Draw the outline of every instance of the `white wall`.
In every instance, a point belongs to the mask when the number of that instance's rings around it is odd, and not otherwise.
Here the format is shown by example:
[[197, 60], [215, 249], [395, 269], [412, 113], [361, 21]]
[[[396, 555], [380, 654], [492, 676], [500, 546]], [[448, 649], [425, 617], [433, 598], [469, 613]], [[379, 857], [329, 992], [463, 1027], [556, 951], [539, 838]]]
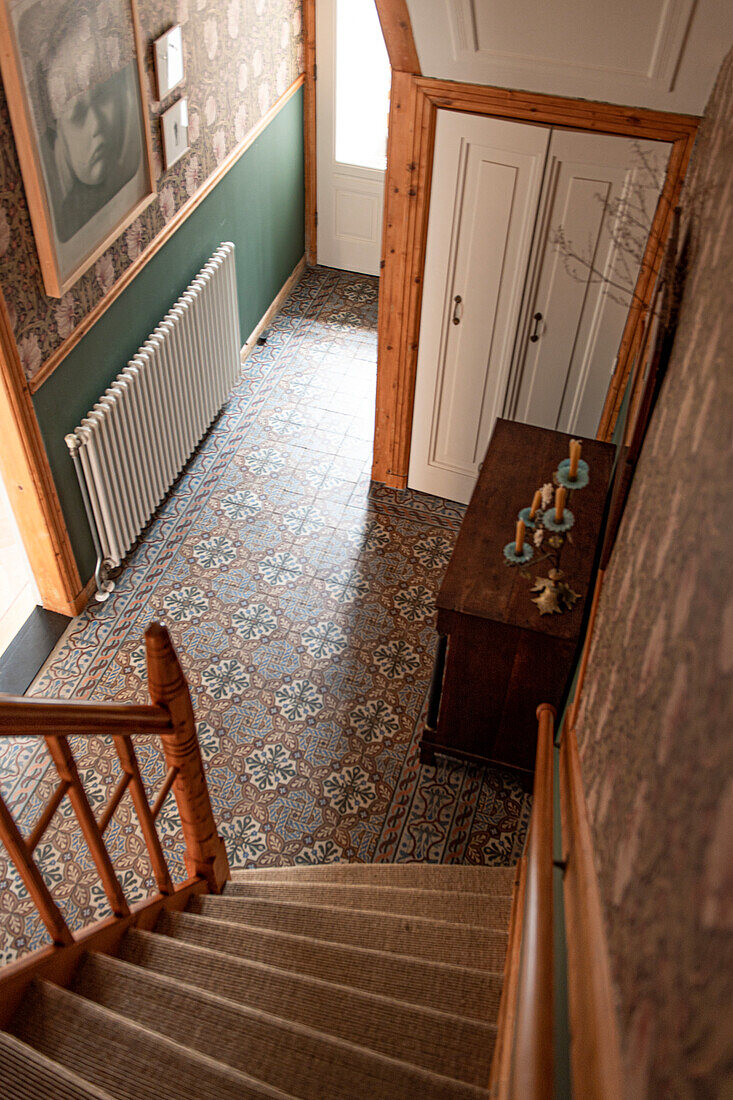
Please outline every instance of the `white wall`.
[[726, 0], [615, 0], [557, 0], [552, 3], [524, 0], [407, 0], [422, 71], [426, 76], [694, 114], [702, 113], [716, 74], [733, 41], [733, 2]]

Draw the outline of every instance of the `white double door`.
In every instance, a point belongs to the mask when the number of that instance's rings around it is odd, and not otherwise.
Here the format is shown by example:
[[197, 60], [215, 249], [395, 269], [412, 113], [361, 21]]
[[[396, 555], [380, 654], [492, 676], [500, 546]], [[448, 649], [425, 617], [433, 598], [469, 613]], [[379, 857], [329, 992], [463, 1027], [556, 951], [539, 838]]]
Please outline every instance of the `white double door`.
[[[595, 436], [630, 302], [630, 294], [607, 283], [632, 288], [639, 268], [635, 253], [643, 249], [669, 154], [669, 146], [617, 137], [559, 130], [442, 111], [438, 115], [427, 246], [409, 477], [410, 487], [458, 501], [469, 500], [497, 415], [585, 436]], [[565, 247], [557, 248], [558, 230], [562, 231]]]

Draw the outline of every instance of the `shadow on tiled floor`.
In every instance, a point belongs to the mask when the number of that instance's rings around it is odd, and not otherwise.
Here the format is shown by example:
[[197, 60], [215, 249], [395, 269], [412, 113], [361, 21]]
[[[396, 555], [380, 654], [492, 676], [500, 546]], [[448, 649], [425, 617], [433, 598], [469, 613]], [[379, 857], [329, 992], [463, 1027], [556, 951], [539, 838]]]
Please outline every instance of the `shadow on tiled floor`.
[[[91, 607], [76, 621], [33, 689], [38, 694], [145, 700], [143, 629], [153, 617], [167, 622], [190, 682], [215, 810], [235, 866], [343, 859], [514, 863], [526, 827], [527, 800], [508, 773], [440, 760], [436, 768], [419, 768], [416, 736], [429, 681], [434, 643], [434, 599], [464, 508], [427, 496], [370, 485], [376, 351], [376, 280], [319, 269], [309, 271], [253, 356], [229, 405], [125, 568], [110, 602]], [[40, 849], [41, 863], [72, 925], [105, 911], [96, 876], [66, 814], [52, 839]], [[18, 760], [5, 761], [2, 789], [26, 822], [34, 821], [54, 782], [42, 751], [20, 747]], [[139, 897], [153, 881], [131, 810], [125, 799], [108, 833], [115, 861], [129, 894]], [[7, 955], [37, 944], [40, 936], [11, 876], [0, 897]], [[99, 738], [78, 748], [94, 805], [105, 800], [118, 775], [110, 744]], [[151, 789], [163, 779], [163, 765], [153, 744], [145, 739], [139, 754]], [[179, 824], [171, 799], [160, 819], [167, 850], [179, 855]]]

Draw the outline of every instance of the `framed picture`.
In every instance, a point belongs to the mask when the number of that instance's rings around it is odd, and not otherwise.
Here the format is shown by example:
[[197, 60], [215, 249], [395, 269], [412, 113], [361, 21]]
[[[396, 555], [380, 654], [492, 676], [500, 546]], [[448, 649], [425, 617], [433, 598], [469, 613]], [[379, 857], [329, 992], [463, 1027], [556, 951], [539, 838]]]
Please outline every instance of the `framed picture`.
[[183, 97], [170, 107], [161, 117], [162, 139], [165, 169], [167, 169], [183, 156], [189, 147], [188, 136], [188, 122], [187, 99]]
[[181, 25], [176, 25], [159, 37], [155, 42], [154, 50], [157, 92], [158, 100], [164, 100], [184, 79], [184, 72], [182, 30]]
[[140, 36], [135, 0], [0, 0], [0, 62], [46, 294], [59, 298], [142, 211], [155, 193]]

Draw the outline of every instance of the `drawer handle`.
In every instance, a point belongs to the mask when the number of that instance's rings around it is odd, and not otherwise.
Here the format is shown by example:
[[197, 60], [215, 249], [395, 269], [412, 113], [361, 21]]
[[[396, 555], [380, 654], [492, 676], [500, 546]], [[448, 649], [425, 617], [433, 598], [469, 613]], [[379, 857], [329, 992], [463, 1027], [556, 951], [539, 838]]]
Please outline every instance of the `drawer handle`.
[[462, 298], [460, 295], [456, 295], [454, 299], [454, 306], [452, 318], [452, 323], [457, 326], [460, 322], [462, 314], [462, 309], [460, 309], [462, 302]]
[[540, 337], [539, 331], [539, 323], [543, 320], [543, 316], [540, 312], [536, 312], [533, 318], [534, 324], [534, 329], [532, 334], [530, 337], [530, 342], [534, 343], [538, 341]]

